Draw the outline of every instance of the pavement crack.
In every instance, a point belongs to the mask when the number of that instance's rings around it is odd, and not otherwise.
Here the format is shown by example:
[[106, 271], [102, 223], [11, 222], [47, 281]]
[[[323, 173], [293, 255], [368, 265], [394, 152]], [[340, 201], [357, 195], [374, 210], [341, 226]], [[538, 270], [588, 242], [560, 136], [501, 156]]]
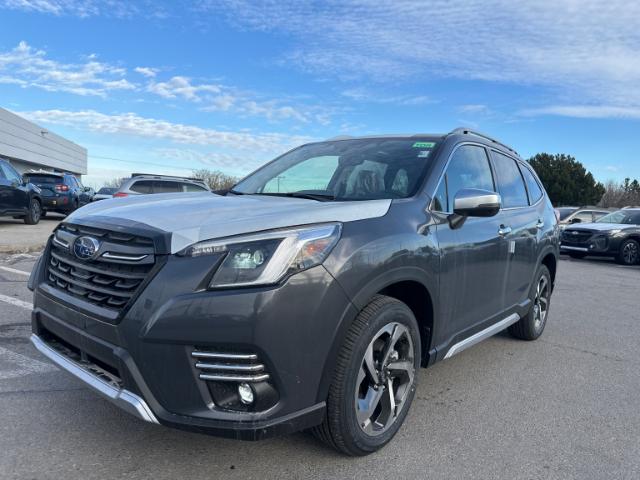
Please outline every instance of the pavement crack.
[[546, 344], [565, 349], [567, 349], [581, 353], [588, 354], [593, 356], [602, 358], [617, 362], [629, 362], [629, 360], [619, 357], [597, 352], [573, 346], [557, 343], [546, 340], [540, 339], [539, 341]]

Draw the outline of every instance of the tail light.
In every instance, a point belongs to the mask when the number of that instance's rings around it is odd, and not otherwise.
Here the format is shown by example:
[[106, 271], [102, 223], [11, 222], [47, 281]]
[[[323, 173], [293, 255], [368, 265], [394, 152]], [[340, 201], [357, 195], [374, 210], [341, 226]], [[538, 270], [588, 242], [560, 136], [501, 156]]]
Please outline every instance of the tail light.
[[55, 187], [55, 191], [60, 192], [65, 192], [69, 191], [69, 187], [67, 185], [61, 184], [56, 184]]
[[128, 195], [127, 193], [121, 192], [117, 192], [113, 194], [113, 198], [118, 198], [127, 197]]

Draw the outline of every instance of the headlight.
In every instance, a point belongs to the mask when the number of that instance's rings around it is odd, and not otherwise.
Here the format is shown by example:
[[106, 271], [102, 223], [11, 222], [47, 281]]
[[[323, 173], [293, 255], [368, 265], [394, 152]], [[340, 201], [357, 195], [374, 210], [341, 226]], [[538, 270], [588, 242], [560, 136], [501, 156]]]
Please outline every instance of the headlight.
[[204, 241], [188, 247], [177, 255], [195, 257], [224, 253], [225, 257], [212, 278], [209, 287], [217, 288], [264, 285], [275, 284], [288, 275], [316, 266], [324, 261], [340, 238], [341, 223], [326, 224], [273, 231], [219, 240]]

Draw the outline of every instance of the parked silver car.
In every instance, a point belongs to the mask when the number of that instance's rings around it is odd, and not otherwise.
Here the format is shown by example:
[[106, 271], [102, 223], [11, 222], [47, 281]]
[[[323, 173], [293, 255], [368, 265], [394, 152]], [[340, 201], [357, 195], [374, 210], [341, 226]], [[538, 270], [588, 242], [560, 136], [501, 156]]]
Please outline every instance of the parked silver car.
[[113, 193], [113, 198], [124, 197], [135, 195], [165, 193], [196, 192], [210, 192], [210, 188], [200, 179], [172, 176], [133, 173], [131, 178], [125, 181], [115, 193]]

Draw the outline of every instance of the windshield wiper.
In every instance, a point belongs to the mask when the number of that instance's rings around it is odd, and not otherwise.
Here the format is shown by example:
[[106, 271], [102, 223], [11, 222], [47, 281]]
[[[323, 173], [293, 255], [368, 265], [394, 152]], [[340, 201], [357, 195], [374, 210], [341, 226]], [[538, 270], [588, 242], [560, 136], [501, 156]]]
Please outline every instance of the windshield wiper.
[[284, 192], [254, 193], [255, 195], [276, 196], [294, 198], [301, 198], [314, 200], [319, 201], [332, 201], [336, 199], [335, 195], [330, 194], [318, 193], [314, 193], [302, 191], [297, 192]]

